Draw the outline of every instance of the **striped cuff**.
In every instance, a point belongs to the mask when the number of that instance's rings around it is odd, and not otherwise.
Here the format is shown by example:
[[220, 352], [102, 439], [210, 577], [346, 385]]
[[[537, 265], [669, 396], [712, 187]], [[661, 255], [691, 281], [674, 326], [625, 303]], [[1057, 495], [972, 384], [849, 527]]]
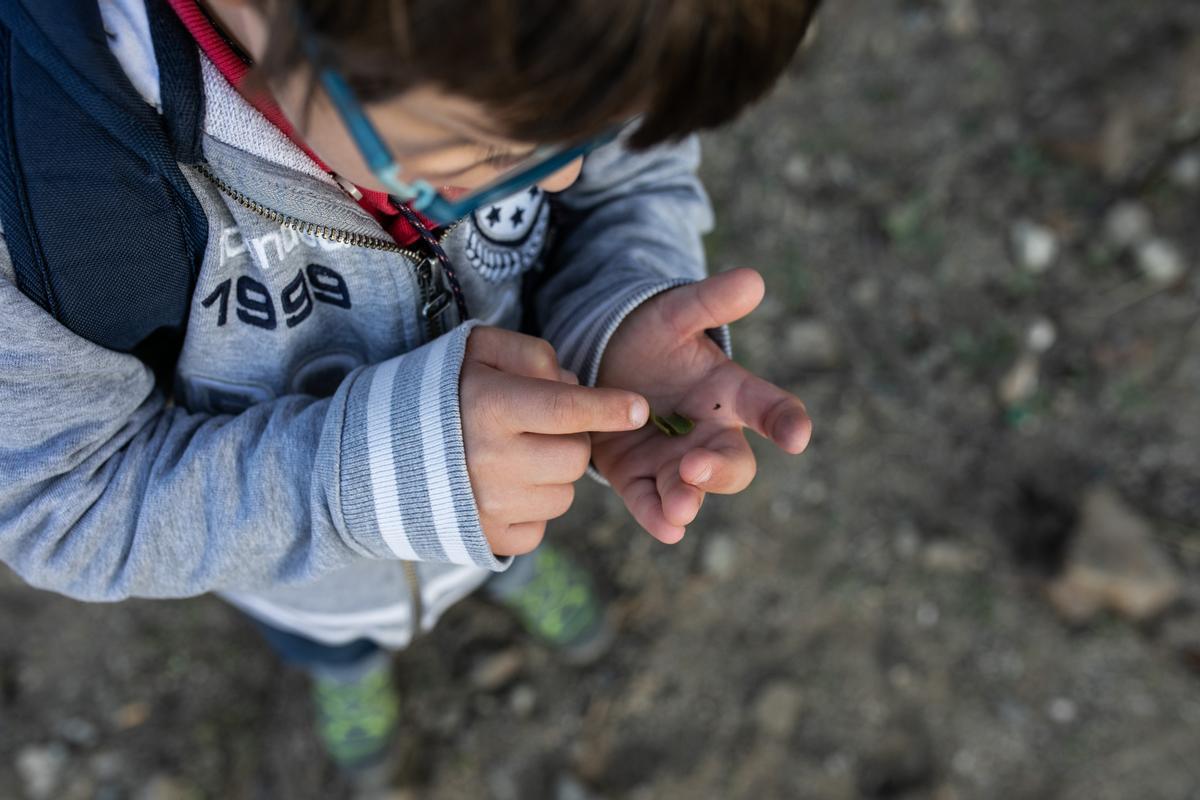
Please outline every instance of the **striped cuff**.
[[356, 540], [377, 557], [471, 565], [498, 571], [506, 568], [511, 558], [496, 558], [483, 535], [467, 470], [459, 403], [459, 378], [467, 341], [473, 324], [465, 324], [420, 348], [363, 371], [350, 388], [343, 427], [340, 483], [343, 515], [347, 527]]
[[[639, 306], [656, 295], [673, 288], [696, 282], [689, 278], [650, 278], [626, 284], [604, 297], [574, 324], [566, 323], [559, 326], [547, 326], [567, 328], [560, 334], [561, 342], [553, 341], [562, 364], [577, 374], [584, 385], [594, 386], [597, 379], [602, 357], [609, 342], [622, 322]], [[727, 355], [732, 358], [731, 342], [728, 328], [724, 326], [708, 332]]]

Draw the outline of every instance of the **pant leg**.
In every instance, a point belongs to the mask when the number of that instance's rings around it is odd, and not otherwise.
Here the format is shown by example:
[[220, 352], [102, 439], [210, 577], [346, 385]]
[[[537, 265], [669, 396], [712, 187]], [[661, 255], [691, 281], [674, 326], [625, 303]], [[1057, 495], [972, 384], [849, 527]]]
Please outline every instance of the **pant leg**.
[[535, 551], [514, 558], [508, 570], [493, 574], [481, 587], [482, 593], [487, 597], [493, 600], [501, 601], [525, 588], [532, 579], [536, 573], [535, 564]]
[[387, 652], [370, 639], [358, 639], [343, 645], [328, 645], [307, 638], [298, 634], [273, 627], [253, 617], [249, 617], [269, 645], [285, 663], [304, 670], [316, 676], [344, 680], [353, 680], [386, 662], [390, 658]]

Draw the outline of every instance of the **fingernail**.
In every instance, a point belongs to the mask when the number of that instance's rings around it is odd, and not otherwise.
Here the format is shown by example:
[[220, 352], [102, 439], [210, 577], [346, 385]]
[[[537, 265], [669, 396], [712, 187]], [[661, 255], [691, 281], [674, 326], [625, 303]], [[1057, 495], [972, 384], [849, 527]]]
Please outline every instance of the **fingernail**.
[[695, 481], [698, 484], [706, 483], [712, 476], [712, 465], [706, 465]]
[[631, 424], [637, 427], [641, 427], [648, 421], [649, 411], [647, 404], [642, 401], [636, 401], [630, 405], [629, 417]]

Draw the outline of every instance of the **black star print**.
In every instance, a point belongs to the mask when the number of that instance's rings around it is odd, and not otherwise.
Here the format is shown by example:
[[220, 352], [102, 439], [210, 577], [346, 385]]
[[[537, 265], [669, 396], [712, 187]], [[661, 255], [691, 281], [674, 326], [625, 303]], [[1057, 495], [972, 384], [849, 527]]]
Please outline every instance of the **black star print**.
[[491, 208], [486, 216], [486, 220], [493, 225], [495, 225], [499, 223], [501, 219], [501, 209], [497, 206], [490, 207]]
[[531, 187], [528, 191], [530, 198], [536, 198], [539, 192], [539, 187], [535, 185]]
[[514, 211], [510, 219], [515, 229], [522, 224], [525, 212], [523, 208], [518, 207]]

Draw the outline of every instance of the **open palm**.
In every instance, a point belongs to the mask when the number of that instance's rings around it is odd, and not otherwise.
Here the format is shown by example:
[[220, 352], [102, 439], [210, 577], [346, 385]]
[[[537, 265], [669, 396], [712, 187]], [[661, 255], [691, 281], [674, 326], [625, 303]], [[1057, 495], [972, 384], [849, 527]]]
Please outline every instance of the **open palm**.
[[593, 434], [593, 463], [616, 490], [639, 525], [665, 543], [676, 543], [697, 515], [706, 493], [731, 494], [746, 489], [756, 473], [755, 459], [743, 432], [748, 427], [794, 455], [804, 451], [811, 434], [811, 424], [801, 400], [733, 363], [704, 331], [742, 319], [762, 301], [764, 286], [758, 272], [742, 268], [664, 292], [645, 303], [627, 317], [607, 345], [596, 384], [640, 392], [649, 402], [653, 413], [666, 417], [675, 411], [695, 421], [695, 428], [685, 436], [669, 437], [652, 425], [630, 432]]

